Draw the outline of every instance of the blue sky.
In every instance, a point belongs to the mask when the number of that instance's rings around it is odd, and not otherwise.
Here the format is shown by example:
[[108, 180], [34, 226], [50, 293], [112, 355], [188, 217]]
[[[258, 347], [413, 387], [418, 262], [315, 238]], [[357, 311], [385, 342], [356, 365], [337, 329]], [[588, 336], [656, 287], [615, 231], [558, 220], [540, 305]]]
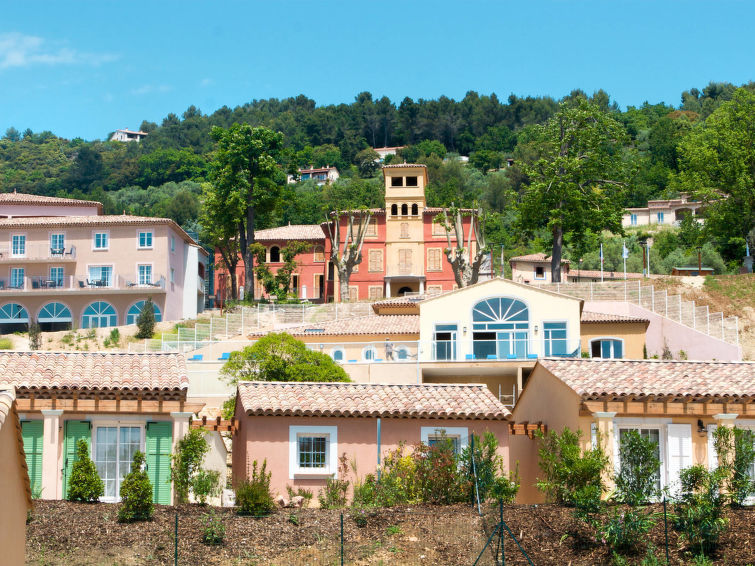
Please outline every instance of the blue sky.
[[678, 105], [682, 90], [705, 86], [710, 80], [740, 83], [755, 79], [755, 44], [752, 40], [755, 3], [747, 1], [544, 1], [408, 0], [292, 1], [280, 0], [224, 2], [163, 1], [0, 1], [0, 135], [7, 128], [49, 130], [64, 137], [103, 138], [117, 127], [137, 128], [143, 119], [159, 122], [171, 111], [179, 115], [192, 103], [208, 114], [224, 104], [232, 107], [255, 99], [305, 94], [320, 104], [350, 102], [364, 89], [399, 103], [404, 96], [434, 98], [443, 94], [459, 99], [469, 90], [506, 98], [510, 94], [563, 96], [575, 87], [590, 92], [602, 87], [622, 106], [663, 101]]

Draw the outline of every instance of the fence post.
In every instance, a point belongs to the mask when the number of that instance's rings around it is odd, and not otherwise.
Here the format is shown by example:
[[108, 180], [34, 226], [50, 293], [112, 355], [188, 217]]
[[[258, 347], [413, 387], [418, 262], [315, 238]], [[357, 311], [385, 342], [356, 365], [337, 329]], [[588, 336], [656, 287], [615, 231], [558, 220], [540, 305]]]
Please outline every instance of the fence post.
[[665, 548], [666, 564], [667, 566], [670, 564], [669, 559], [668, 535], [667, 518], [667, 505], [665, 495], [663, 501], [664, 520], [665, 542]]
[[345, 565], [344, 564], [344, 539], [343, 516], [343, 511], [340, 516], [340, 556], [341, 566]]
[[501, 565], [505, 566], [505, 542], [503, 530], [503, 500], [499, 498], [499, 519], [500, 523], [499, 528], [499, 541], [501, 552]]

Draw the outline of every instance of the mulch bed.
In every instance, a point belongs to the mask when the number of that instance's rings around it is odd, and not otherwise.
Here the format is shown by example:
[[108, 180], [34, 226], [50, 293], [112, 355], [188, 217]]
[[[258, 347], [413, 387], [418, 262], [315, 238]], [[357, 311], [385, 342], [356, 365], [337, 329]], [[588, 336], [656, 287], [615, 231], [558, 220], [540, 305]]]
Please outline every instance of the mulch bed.
[[[57, 501], [38, 501], [27, 529], [27, 564], [136, 565], [173, 564], [175, 510], [179, 516], [179, 565], [297, 564], [340, 564], [341, 511], [316, 509], [280, 510], [265, 518], [239, 517], [231, 509], [214, 509], [225, 525], [225, 542], [217, 547], [202, 544], [202, 519], [209, 509], [196, 506], [157, 506], [154, 519], [148, 522], [125, 524], [117, 523], [117, 505], [101, 504], [91, 505]], [[350, 565], [387, 564], [473, 564], [483, 547], [498, 514], [496, 508], [487, 508], [482, 519], [468, 506], [457, 505], [444, 507], [420, 506], [380, 509], [366, 513], [364, 526], [357, 524], [357, 512], [345, 509], [343, 522], [345, 563]], [[552, 505], [510, 505], [503, 508], [504, 520], [535, 564], [584, 565], [610, 564], [610, 554], [604, 546], [591, 539], [589, 531], [573, 517], [572, 510]], [[714, 563], [736, 565], [755, 564], [755, 509], [728, 510], [730, 524]], [[677, 534], [669, 523], [669, 544], [670, 564], [687, 564], [689, 559]], [[661, 559], [665, 553], [663, 519], [647, 537]], [[527, 563], [508, 534], [505, 543], [507, 565]], [[493, 564], [492, 554], [488, 551], [478, 564]], [[639, 564], [641, 556], [629, 557], [629, 563]]]

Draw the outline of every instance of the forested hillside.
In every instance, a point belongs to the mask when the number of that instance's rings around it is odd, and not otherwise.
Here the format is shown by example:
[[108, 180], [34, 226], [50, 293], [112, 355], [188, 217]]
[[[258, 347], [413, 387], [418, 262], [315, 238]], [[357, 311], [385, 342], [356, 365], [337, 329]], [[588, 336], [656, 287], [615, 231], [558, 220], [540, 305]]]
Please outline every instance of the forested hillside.
[[[128, 213], [171, 217], [187, 228], [197, 229], [201, 183], [207, 181], [214, 147], [209, 131], [214, 125], [226, 128], [236, 122], [262, 125], [283, 133], [285, 148], [281, 165], [289, 172], [301, 166], [336, 165], [344, 178], [337, 183], [321, 188], [305, 182], [290, 186], [274, 212], [259, 220], [258, 227], [287, 223], [321, 222], [325, 210], [350, 205], [380, 206], [383, 193], [371, 147], [408, 145], [396, 159], [426, 162], [432, 182], [428, 190], [429, 205], [469, 204], [479, 201], [496, 216], [488, 225], [491, 242], [511, 250], [546, 249], [548, 233], [513, 233], [514, 206], [529, 182], [517, 164], [531, 160], [536, 151], [532, 142], [533, 129], [555, 115], [561, 102], [587, 98], [619, 121], [626, 131], [625, 156], [634, 170], [623, 206], [643, 206], [649, 199], [674, 195], [681, 185], [670, 182], [680, 171], [680, 142], [724, 103], [732, 99], [737, 87], [728, 83], [712, 83], [704, 88], [682, 92], [679, 106], [647, 103], [621, 111], [603, 90], [590, 95], [577, 90], [562, 99], [510, 96], [506, 99], [470, 92], [459, 102], [442, 96], [436, 100], [414, 100], [407, 98], [398, 103], [363, 92], [351, 104], [320, 106], [303, 95], [294, 98], [257, 100], [232, 109], [225, 106], [208, 115], [192, 105], [181, 116], [170, 114], [159, 124], [144, 121], [139, 127], [150, 134], [142, 143], [127, 143], [60, 139], [50, 132], [8, 130], [0, 142], [0, 190], [101, 200], [107, 213]], [[732, 260], [742, 248], [728, 249], [728, 239], [717, 246], [727, 260]], [[469, 156], [469, 165], [448, 158], [455, 154]], [[510, 156], [516, 161], [514, 167], [502, 168]], [[748, 91], [755, 91], [755, 84], [744, 85]]]

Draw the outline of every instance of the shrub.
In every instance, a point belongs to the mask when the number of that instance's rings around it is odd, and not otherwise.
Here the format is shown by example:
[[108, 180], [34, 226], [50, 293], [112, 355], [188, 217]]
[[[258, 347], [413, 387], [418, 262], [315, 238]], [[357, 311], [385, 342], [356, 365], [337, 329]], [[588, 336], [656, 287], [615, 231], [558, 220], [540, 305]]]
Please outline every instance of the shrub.
[[174, 452], [171, 456], [171, 478], [174, 483], [174, 489], [176, 497], [179, 503], [187, 503], [190, 489], [194, 478], [200, 471], [204, 457], [210, 449], [205, 436], [205, 431], [198, 429], [192, 429], [181, 439], [177, 443]]
[[269, 514], [274, 509], [274, 500], [270, 490], [270, 485], [271, 473], [267, 472], [265, 459], [262, 464], [259, 470], [256, 459], [253, 463], [252, 473], [250, 478], [242, 480], [238, 485], [235, 492], [237, 509], [238, 514], [243, 515], [261, 516]]
[[142, 452], [137, 451], [134, 454], [130, 472], [125, 477], [121, 485], [120, 492], [122, 503], [118, 511], [118, 521], [123, 522], [131, 522], [151, 519], [154, 511], [153, 496], [153, 487], [143, 466], [145, 457]]
[[419, 495], [422, 501], [433, 504], [448, 504], [465, 500], [465, 492], [458, 472], [459, 466], [459, 460], [456, 454], [451, 440], [443, 436], [431, 446], [421, 444], [414, 449], [413, 456], [415, 463], [417, 487]]
[[416, 468], [416, 462], [412, 455], [404, 453], [405, 448], [402, 442], [398, 448], [384, 455], [381, 471], [380, 481], [375, 484], [375, 504], [386, 507], [419, 502], [420, 498], [417, 487]]
[[104, 494], [104, 484], [98, 474], [94, 463], [89, 456], [89, 446], [85, 439], [80, 439], [77, 444], [76, 449], [76, 454], [68, 486], [68, 499], [72, 501], [95, 502]]
[[633, 506], [646, 503], [659, 494], [656, 482], [659, 473], [660, 461], [657, 455], [659, 450], [658, 443], [643, 437], [635, 429], [622, 432], [619, 453], [621, 465], [619, 472], [615, 477], [616, 493], [617, 500]]
[[572, 431], [567, 427], [560, 434], [554, 431], [549, 431], [545, 434], [538, 432], [536, 437], [540, 439], [539, 456], [539, 464], [545, 478], [537, 483], [537, 487], [546, 494], [549, 501], [569, 505], [579, 505], [581, 509], [589, 510], [599, 502], [603, 487], [602, 475], [609, 462], [599, 443], [595, 448], [582, 450], [579, 443], [582, 431]]
[[[492, 432], [486, 431], [481, 439], [475, 435], [471, 436], [473, 440], [461, 453], [459, 470], [460, 480], [466, 492], [465, 497], [469, 500], [473, 500], [478, 496], [482, 502], [489, 498], [502, 499], [508, 503], [513, 502], [519, 488], [518, 470], [510, 474], [505, 474], [503, 460], [497, 451], [499, 444], [497, 439]], [[475, 475], [477, 479], [477, 488], [475, 489]]]
[[742, 506], [745, 500], [755, 492], [755, 480], [749, 475], [755, 460], [755, 433], [751, 430], [718, 426], [714, 432], [714, 444], [717, 455], [719, 467], [726, 476], [725, 485], [729, 502], [734, 506]]
[[213, 511], [204, 515], [201, 520], [203, 525], [203, 543], [210, 545], [219, 545], [224, 541], [225, 533], [225, 527], [220, 517]]
[[362, 481], [356, 477], [353, 484], [353, 491], [352, 506], [357, 507], [368, 507], [376, 505], [377, 492], [377, 482], [375, 474], [367, 474]]
[[507, 504], [513, 503], [519, 490], [520, 485], [520, 481], [517, 464], [516, 468], [513, 472], [509, 472], [508, 476], [503, 474], [503, 468], [501, 467], [501, 474], [496, 477], [493, 484], [490, 489], [489, 496], [496, 500], [501, 500]]
[[199, 470], [191, 480], [190, 484], [192, 492], [201, 505], [206, 505], [208, 498], [220, 495], [220, 472], [213, 470]]
[[715, 548], [721, 535], [726, 529], [728, 521], [723, 515], [725, 500], [725, 496], [722, 492], [721, 488], [726, 476], [724, 470], [720, 468], [710, 471], [700, 464], [680, 471], [681, 496], [675, 508], [675, 525], [693, 552], [703, 554]]
[[328, 478], [325, 486], [318, 495], [318, 501], [321, 508], [328, 509], [342, 508], [346, 506], [347, 495], [348, 487], [350, 483], [346, 478], [348, 474], [348, 466], [345, 452], [339, 459], [338, 473], [341, 478]]
[[119, 345], [120, 339], [120, 333], [118, 328], [113, 328], [110, 333], [109, 337], [106, 338], [103, 343], [105, 347], [115, 347]]
[[141, 339], [146, 338], [150, 338], [153, 336], [155, 324], [155, 319], [153, 303], [151, 298], [148, 298], [145, 302], [136, 322], [138, 329], [135, 337]]
[[302, 507], [308, 507], [313, 497], [313, 492], [304, 488], [300, 487], [295, 490], [289, 485], [285, 487], [290, 501], [295, 497], [299, 496], [303, 497], [303, 503]]
[[632, 508], [621, 511], [615, 508], [610, 516], [598, 529], [599, 537], [615, 552], [625, 552], [634, 549], [645, 540], [645, 535], [651, 530], [655, 523], [652, 513], [639, 511]]
[[13, 348], [13, 344], [11, 339], [9, 338], [0, 338], [0, 350], [12, 350]]

